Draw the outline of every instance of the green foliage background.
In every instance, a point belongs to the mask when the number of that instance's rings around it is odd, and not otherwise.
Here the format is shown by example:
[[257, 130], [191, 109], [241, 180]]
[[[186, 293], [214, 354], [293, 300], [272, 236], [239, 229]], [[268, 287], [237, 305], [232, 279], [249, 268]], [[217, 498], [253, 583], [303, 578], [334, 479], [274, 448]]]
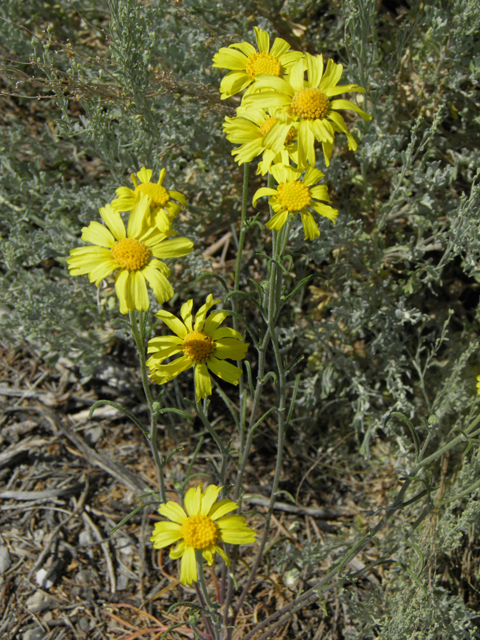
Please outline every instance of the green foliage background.
[[[1, 96], [0, 127], [1, 341], [18, 345], [26, 340], [52, 365], [62, 355], [76, 360], [87, 378], [93, 375], [100, 359], [126, 339], [114, 322], [117, 314], [113, 287], [103, 288], [98, 302], [87, 278], [68, 278], [65, 261], [72, 246], [78, 246], [81, 230], [139, 167], [167, 168], [166, 186], [185, 192], [189, 205], [177, 228], [196, 242], [196, 253], [175, 266], [173, 305], [191, 296], [186, 286], [211, 265], [201, 253], [228, 230], [238, 231], [242, 172], [233, 162], [221, 128], [222, 119], [234, 111], [235, 99], [221, 104], [217, 88], [222, 74], [211, 68], [211, 57], [220, 46], [251, 38], [255, 24], [313, 54], [322, 52], [345, 65], [345, 80], [363, 86], [372, 122], [353, 121], [349, 124], [360, 145], [354, 155], [342, 140], [325, 178], [339, 216], [336, 226], [322, 221], [320, 239], [305, 244], [300, 225], [290, 239], [297, 281], [311, 273], [321, 274], [282, 318], [281, 343], [291, 362], [306, 353], [295, 423], [297, 443], [306, 447], [328, 441], [334, 431], [355, 431], [355, 442], [345, 449], [354, 470], [373, 464], [375, 443], [388, 441], [398, 476], [407, 475], [413, 459], [409, 432], [397, 421], [388, 419], [393, 410], [410, 416], [423, 440], [428, 432], [436, 447], [478, 411], [474, 382], [478, 372], [480, 254], [478, 173], [480, 166], [480, 12], [476, 0], [401, 2], [290, 0], [276, 2], [187, 0], [175, 2], [126, 0], [59, 2], [4, 0], [0, 8]], [[367, 592], [350, 583], [339, 595], [345, 606], [345, 638], [480, 638], [475, 611], [478, 605], [479, 564], [476, 558], [468, 575], [452, 569], [465, 548], [478, 546], [479, 506], [475, 486], [480, 460], [474, 449], [463, 455], [464, 446], [452, 457], [446, 477], [432, 467], [431, 488], [442, 480], [451, 502], [436, 514], [435, 526], [416, 528], [405, 542], [405, 529], [399, 524], [379, 543], [382, 553], [395, 547], [395, 562], [387, 566], [387, 579]], [[246, 277], [262, 277], [266, 269], [260, 254], [269, 234], [253, 226], [246, 251]], [[320, 561], [332, 548], [306, 550], [302, 557], [286, 545], [275, 560], [303, 568]], [[411, 523], [422, 510], [417, 502], [404, 516]], [[211, 280], [196, 289], [200, 300]], [[250, 190], [261, 185], [255, 177]]]

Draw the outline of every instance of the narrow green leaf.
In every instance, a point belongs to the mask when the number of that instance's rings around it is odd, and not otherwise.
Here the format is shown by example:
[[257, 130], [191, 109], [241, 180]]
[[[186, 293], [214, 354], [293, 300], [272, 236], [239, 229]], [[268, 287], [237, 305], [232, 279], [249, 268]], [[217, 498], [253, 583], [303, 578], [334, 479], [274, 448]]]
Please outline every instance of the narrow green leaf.
[[147, 440], [150, 440], [150, 435], [148, 431], [132, 413], [124, 408], [116, 402], [107, 400], [97, 400], [92, 406], [89, 413], [88, 419], [91, 420], [93, 414], [96, 408], [100, 406], [106, 405], [111, 406], [115, 408], [131, 419], [142, 431]]
[[154, 504], [157, 505], [160, 503], [156, 501], [149, 501], [151, 502], [144, 503], [135, 508], [133, 511], [124, 518], [114, 527], [110, 530], [110, 535], [112, 535], [121, 527], [131, 519], [135, 515], [146, 507]]

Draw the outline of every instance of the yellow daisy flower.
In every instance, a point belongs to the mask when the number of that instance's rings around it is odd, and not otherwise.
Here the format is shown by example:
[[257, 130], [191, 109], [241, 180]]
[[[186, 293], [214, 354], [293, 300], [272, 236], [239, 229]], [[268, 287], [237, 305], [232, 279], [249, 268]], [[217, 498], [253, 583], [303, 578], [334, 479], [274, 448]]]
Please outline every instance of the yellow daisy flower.
[[[144, 194], [148, 196], [152, 218], [150, 222], [158, 227], [161, 232], [165, 232], [171, 228], [171, 223], [178, 213], [182, 205], [186, 204], [185, 196], [179, 192], [175, 191], [167, 191], [162, 184], [165, 176], [166, 170], [162, 169], [157, 183], [151, 182], [152, 170], [144, 167], [136, 174], [131, 174], [131, 178], [135, 187], [133, 190], [127, 187], [119, 187], [116, 191], [118, 197], [111, 202], [114, 212], [131, 211], [140, 194]], [[172, 199], [179, 201], [174, 203]]]
[[[243, 342], [241, 334], [233, 329], [219, 326], [230, 313], [224, 310], [213, 312], [206, 318], [207, 312], [221, 300], [214, 301], [213, 296], [209, 294], [204, 305], [198, 311], [193, 322], [192, 312], [193, 300], [184, 303], [181, 308], [181, 315], [183, 322], [169, 312], [162, 310], [156, 314], [176, 335], [157, 337], [150, 340], [148, 344], [148, 353], [153, 353], [146, 364], [151, 370], [151, 379], [160, 385], [170, 381], [182, 372], [194, 367], [194, 375], [196, 395], [198, 401], [212, 394], [212, 383], [208, 369], [220, 378], [232, 384], [237, 385], [242, 372], [240, 368], [226, 361], [227, 358], [238, 361], [244, 359], [249, 345]], [[168, 364], [162, 364], [165, 359], [180, 353], [184, 354]]]
[[68, 260], [71, 275], [75, 276], [88, 274], [90, 281], [99, 286], [101, 281], [119, 268], [115, 283], [115, 289], [120, 302], [120, 312], [124, 314], [134, 310], [147, 310], [150, 305], [146, 282], [150, 284], [158, 302], [162, 303], [171, 298], [174, 292], [167, 278], [170, 274], [170, 269], [161, 259], [184, 256], [192, 252], [193, 242], [185, 238], [168, 238], [175, 233], [171, 229], [164, 234], [155, 228], [146, 227], [144, 223], [149, 210], [149, 198], [143, 193], [136, 201], [129, 216], [127, 231], [120, 214], [109, 205], [99, 210], [106, 226], [94, 221], [82, 229], [82, 239], [95, 245], [73, 249]]
[[279, 151], [288, 135], [292, 120], [298, 122], [298, 136], [299, 166], [315, 165], [315, 139], [322, 144], [326, 165], [329, 166], [334, 141], [335, 133], [342, 132], [347, 135], [349, 148], [356, 151], [358, 144], [347, 129], [343, 118], [337, 110], [351, 110], [357, 113], [366, 121], [372, 117], [350, 101], [344, 99], [330, 100], [335, 96], [348, 91], [364, 92], [364, 89], [355, 84], [338, 85], [343, 71], [343, 65], [334, 63], [330, 58], [324, 71], [323, 55], [314, 56], [305, 54], [308, 81], [304, 80], [305, 65], [303, 59], [297, 62], [290, 68], [287, 79], [265, 75], [258, 76], [255, 82], [254, 91], [244, 96], [243, 103], [246, 108], [261, 108], [276, 109], [288, 118], [283, 122], [278, 122], [271, 128], [269, 144], [270, 148]]
[[250, 85], [258, 74], [267, 74], [279, 77], [298, 60], [303, 58], [303, 53], [290, 50], [290, 46], [284, 39], [276, 38], [272, 47], [270, 49], [270, 38], [268, 33], [256, 27], [254, 28], [258, 51], [248, 42], [235, 43], [226, 48], [222, 48], [215, 55], [213, 59], [213, 67], [231, 70], [222, 80], [220, 88], [222, 100], [238, 93]]
[[204, 492], [198, 487], [189, 489], [186, 493], [184, 501], [185, 511], [177, 502], [170, 501], [159, 506], [159, 513], [171, 521], [156, 522], [151, 540], [155, 549], [160, 549], [177, 542], [177, 546], [169, 552], [172, 559], [181, 559], [180, 580], [182, 584], [190, 585], [198, 580], [196, 556], [196, 550], [201, 550], [203, 557], [211, 567], [215, 551], [221, 556], [227, 565], [230, 565], [230, 560], [218, 542], [230, 544], [251, 544], [255, 542], [256, 535], [253, 529], [247, 526], [245, 517], [238, 515], [226, 515], [238, 507], [237, 503], [227, 499], [217, 501], [221, 488], [215, 485], [209, 485]]
[[478, 376], [477, 377], [477, 393], [480, 394], [480, 375]]
[[287, 221], [289, 214], [296, 214], [300, 213], [306, 239], [313, 239], [321, 234], [311, 212], [306, 208], [309, 207], [319, 214], [330, 219], [334, 222], [338, 214], [337, 210], [318, 201], [331, 202], [328, 195], [328, 189], [326, 185], [320, 185], [314, 186], [324, 175], [321, 171], [310, 166], [300, 182], [299, 178], [303, 170], [277, 164], [271, 168], [271, 173], [279, 184], [277, 190], [265, 187], [259, 189], [254, 195], [253, 202], [254, 207], [260, 197], [273, 196], [269, 201], [276, 214], [265, 225], [270, 229], [280, 230]]
[[252, 161], [254, 157], [264, 154], [259, 164], [257, 174], [265, 175], [270, 169], [272, 163], [281, 163], [288, 164], [289, 158], [296, 159], [296, 147], [292, 142], [297, 137], [295, 125], [291, 126], [286, 138], [282, 149], [278, 152], [268, 148], [269, 140], [269, 134], [277, 119], [262, 109], [253, 109], [249, 110], [239, 107], [237, 111], [238, 116], [230, 118], [226, 117], [223, 126], [228, 140], [234, 144], [240, 144], [241, 146], [233, 150], [232, 154], [239, 165]]

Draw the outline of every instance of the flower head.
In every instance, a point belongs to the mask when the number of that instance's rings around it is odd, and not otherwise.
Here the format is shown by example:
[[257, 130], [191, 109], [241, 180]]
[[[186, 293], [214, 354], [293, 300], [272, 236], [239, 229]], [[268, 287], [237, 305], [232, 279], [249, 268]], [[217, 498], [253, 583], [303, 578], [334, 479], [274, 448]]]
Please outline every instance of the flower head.
[[[226, 361], [226, 359], [240, 360], [244, 359], [249, 345], [243, 341], [241, 334], [233, 329], [220, 326], [228, 315], [229, 311], [215, 311], [206, 318], [207, 313], [219, 300], [214, 301], [211, 293], [207, 298], [206, 303], [198, 311], [193, 322], [192, 316], [193, 300], [184, 303], [181, 308], [182, 321], [169, 312], [162, 310], [156, 314], [176, 335], [157, 337], [150, 340], [148, 344], [148, 353], [154, 353], [147, 362], [152, 380], [161, 385], [173, 379], [182, 372], [194, 367], [195, 388], [197, 401], [212, 394], [212, 385], [209, 370], [225, 381], [237, 385], [242, 372], [240, 368]], [[184, 354], [168, 364], [162, 364], [165, 359], [180, 353]]]
[[165, 232], [171, 228], [171, 223], [178, 213], [180, 209], [181, 205], [185, 205], [186, 201], [185, 196], [179, 192], [175, 191], [168, 191], [162, 184], [165, 176], [166, 170], [162, 169], [157, 183], [151, 182], [152, 173], [151, 169], [142, 168], [137, 174], [131, 174], [131, 178], [134, 185], [134, 190], [127, 187], [119, 187], [116, 191], [118, 197], [111, 203], [114, 210], [119, 212], [126, 211], [131, 211], [141, 194], [146, 195], [149, 200], [150, 210], [152, 218], [151, 223], [156, 225], [161, 232]]
[[325, 176], [320, 170], [309, 167], [300, 181], [302, 170], [279, 164], [275, 164], [271, 169], [271, 173], [279, 184], [276, 190], [268, 187], [260, 188], [255, 194], [253, 200], [254, 207], [259, 198], [265, 196], [273, 196], [269, 201], [276, 214], [265, 225], [270, 229], [280, 230], [287, 221], [289, 214], [296, 214], [300, 213], [306, 239], [313, 239], [321, 234], [311, 212], [307, 208], [313, 209], [316, 213], [335, 221], [339, 211], [319, 201], [330, 202], [327, 186], [323, 185], [312, 186]]
[[478, 376], [477, 377], [477, 393], [480, 394], [480, 375]]
[[314, 56], [305, 53], [307, 68], [307, 81], [304, 80], [305, 65], [303, 60], [297, 61], [289, 70], [287, 79], [265, 75], [257, 76], [252, 92], [244, 97], [243, 103], [246, 108], [261, 108], [276, 109], [286, 116], [286, 121], [275, 123], [270, 134], [269, 147], [278, 150], [284, 143], [289, 131], [289, 123], [298, 121], [298, 138], [299, 166], [306, 166], [307, 162], [311, 165], [315, 165], [315, 139], [322, 144], [326, 164], [329, 164], [336, 132], [346, 133], [350, 150], [357, 150], [357, 142], [347, 129], [343, 118], [337, 110], [351, 110], [357, 113], [366, 121], [372, 117], [349, 100], [341, 99], [336, 100], [331, 98], [347, 91], [365, 92], [356, 84], [338, 85], [343, 71], [343, 66], [334, 62], [330, 59], [325, 69], [322, 55]]
[[262, 160], [259, 164], [257, 173], [263, 175], [270, 171], [272, 163], [284, 162], [288, 164], [289, 157], [296, 158], [296, 147], [293, 143], [297, 134], [295, 124], [289, 126], [289, 131], [281, 149], [275, 150], [269, 148], [269, 134], [277, 120], [276, 116], [270, 116], [264, 109], [253, 109], [249, 110], [239, 107], [237, 111], [238, 116], [232, 118], [226, 117], [223, 127], [228, 140], [233, 143], [242, 145], [233, 150], [232, 154], [239, 165], [251, 161], [255, 157], [263, 154]]
[[226, 48], [221, 48], [213, 59], [213, 67], [231, 70], [223, 79], [220, 86], [221, 98], [225, 99], [240, 92], [251, 84], [257, 75], [266, 74], [278, 77], [282, 75], [290, 66], [303, 57], [302, 52], [290, 51], [290, 46], [284, 39], [276, 38], [272, 47], [270, 49], [270, 38], [268, 33], [255, 26], [255, 35], [258, 51], [248, 42], [235, 43]]
[[209, 485], [204, 492], [198, 487], [189, 489], [186, 493], [184, 501], [185, 511], [178, 503], [170, 501], [159, 506], [159, 513], [171, 521], [156, 522], [151, 540], [155, 549], [160, 549], [177, 542], [177, 546], [170, 553], [170, 557], [174, 559], [181, 558], [180, 582], [189, 585], [198, 580], [197, 572], [196, 550], [200, 550], [205, 560], [212, 566], [215, 551], [223, 558], [226, 564], [230, 565], [229, 558], [217, 542], [232, 544], [253, 544], [256, 535], [253, 529], [247, 526], [245, 517], [237, 515], [225, 515], [238, 508], [238, 504], [228, 499], [217, 501], [221, 488], [215, 485]]
[[148, 310], [150, 303], [146, 282], [150, 284], [158, 302], [162, 303], [172, 297], [174, 292], [167, 278], [170, 274], [170, 268], [159, 259], [185, 256], [193, 249], [193, 242], [185, 238], [168, 238], [175, 233], [171, 230], [162, 234], [158, 229], [145, 226], [145, 220], [149, 210], [149, 198], [142, 194], [136, 201], [129, 216], [127, 231], [120, 215], [110, 204], [99, 210], [106, 227], [95, 220], [82, 230], [82, 239], [95, 245], [76, 248], [71, 251], [68, 261], [71, 276], [88, 274], [90, 281], [99, 285], [102, 280], [118, 269], [115, 285], [115, 289], [120, 302], [120, 311], [124, 314], [134, 310]]

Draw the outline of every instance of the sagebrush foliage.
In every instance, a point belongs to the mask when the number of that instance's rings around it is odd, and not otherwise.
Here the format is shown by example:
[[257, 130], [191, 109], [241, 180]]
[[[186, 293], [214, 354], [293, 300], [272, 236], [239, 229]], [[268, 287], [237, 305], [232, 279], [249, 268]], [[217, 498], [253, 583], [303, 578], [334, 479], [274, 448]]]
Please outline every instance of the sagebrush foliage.
[[[287, 2], [268, 3], [196, 1], [139, 3], [135, 0], [84, 1], [77, 9], [67, 0], [54, 4], [5, 0], [0, 9], [2, 108], [0, 114], [0, 224], [2, 259], [0, 326], [5, 342], [29, 341], [52, 364], [61, 355], [74, 357], [89, 375], [112, 341], [123, 337], [113, 326], [115, 299], [111, 288], [100, 292], [99, 310], [88, 281], [67, 278], [66, 255], [77, 244], [81, 229], [114, 194], [114, 185], [144, 164], [157, 172], [165, 166], [172, 181], [187, 195], [188, 207], [177, 228], [203, 248], [174, 268], [179, 294], [209, 264], [200, 253], [231, 229], [236, 239], [242, 173], [234, 164], [220, 123], [234, 108], [218, 100], [219, 73], [210, 67], [214, 51], [230, 42], [250, 38], [254, 24], [285, 38], [300, 50], [323, 53], [346, 65], [346, 80], [363, 86], [371, 122], [356, 120], [350, 128], [361, 144], [353, 157], [343, 139], [326, 172], [330, 194], [340, 212], [336, 225], [321, 224], [321, 239], [306, 244], [299, 224], [292, 233], [296, 267], [292, 283], [313, 272], [319, 276], [285, 313], [279, 339], [290, 363], [306, 353], [295, 421], [299, 440], [317, 442], [330, 426], [357, 433], [357, 452], [368, 458], [375, 440], [390, 438], [400, 477], [414, 467], [410, 431], [389, 415], [398, 410], [413, 420], [422, 442], [438, 447], [472, 420], [476, 410], [475, 375], [480, 372], [478, 357], [480, 260], [479, 210], [480, 128], [479, 114], [480, 50], [480, 15], [476, 1], [379, 4], [370, 0]], [[348, 608], [346, 638], [477, 638], [471, 604], [434, 571], [464, 544], [478, 544], [478, 453], [456, 449], [446, 479], [437, 463], [432, 465], [427, 495], [403, 513], [404, 521], [381, 538], [382, 553], [396, 550], [383, 584], [367, 594], [349, 585], [340, 595]], [[252, 273], [266, 274], [260, 235], [253, 224], [245, 258]], [[409, 528], [442, 481], [447, 486], [441, 504], [414, 532]], [[302, 569], [322, 557], [315, 548], [300, 558], [288, 547], [275, 561]], [[430, 575], [407, 572], [417, 556], [411, 541], [421, 550]], [[359, 454], [351, 464], [360, 469], [366, 463]], [[200, 298], [206, 291], [203, 282], [196, 291]]]

